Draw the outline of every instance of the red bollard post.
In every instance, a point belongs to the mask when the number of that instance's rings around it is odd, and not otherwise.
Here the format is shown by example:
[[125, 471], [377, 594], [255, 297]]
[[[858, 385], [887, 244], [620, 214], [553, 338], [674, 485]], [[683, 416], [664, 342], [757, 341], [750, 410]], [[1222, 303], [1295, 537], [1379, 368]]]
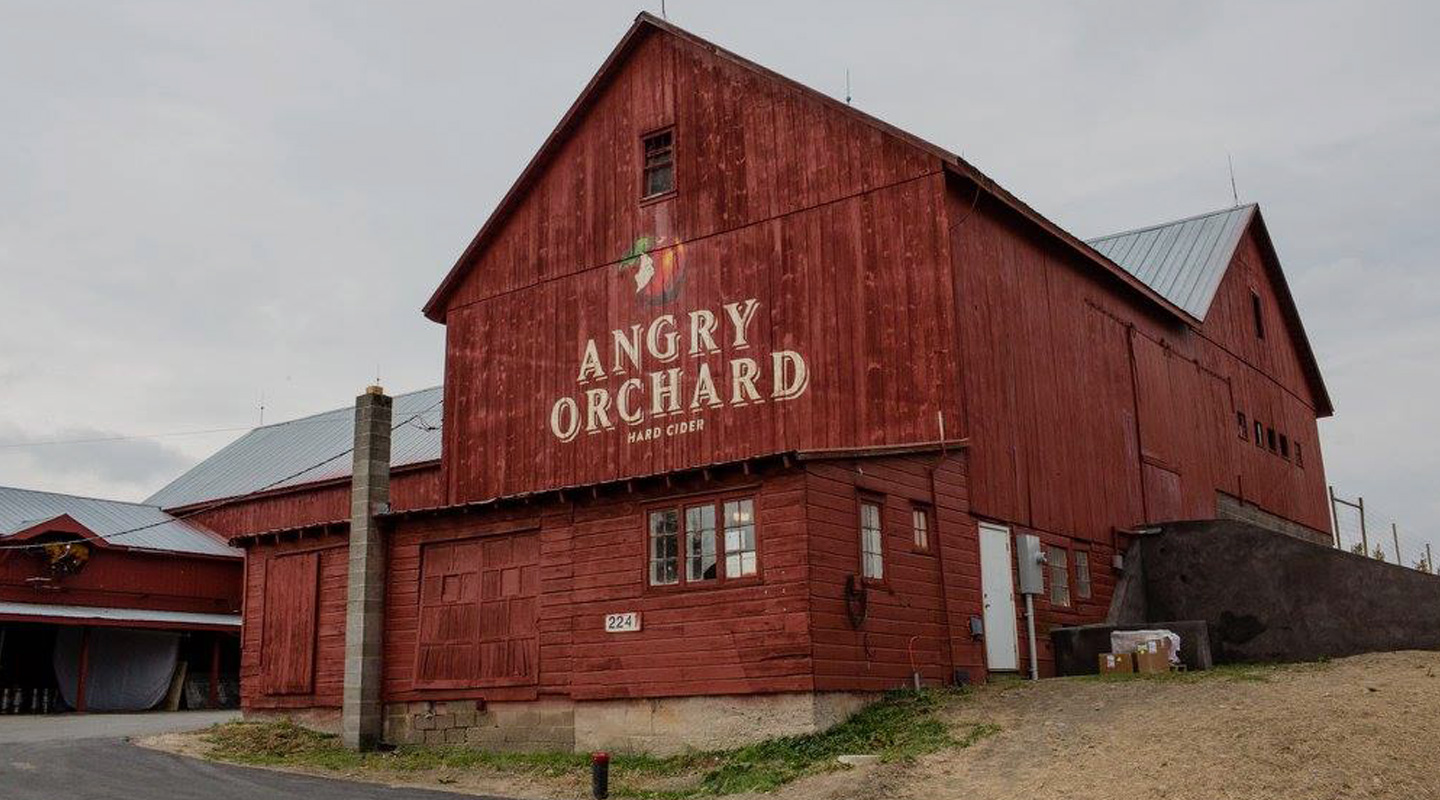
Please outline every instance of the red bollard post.
[[609, 754], [605, 752], [594, 752], [592, 756], [592, 795], [597, 800], [606, 800], [608, 796], [608, 780]]

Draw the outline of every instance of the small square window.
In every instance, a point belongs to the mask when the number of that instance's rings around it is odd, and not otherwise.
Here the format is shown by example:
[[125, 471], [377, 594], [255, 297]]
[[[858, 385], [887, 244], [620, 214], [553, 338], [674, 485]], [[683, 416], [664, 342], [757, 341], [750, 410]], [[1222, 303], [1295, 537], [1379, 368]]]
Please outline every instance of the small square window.
[[646, 136], [643, 141], [642, 199], [664, 195], [674, 190], [674, 163], [673, 132], [668, 130]]
[[1246, 416], [1244, 412], [1237, 412], [1237, 418], [1239, 438], [1243, 440], [1247, 439], [1249, 435], [1249, 427]]
[[862, 577], [869, 579], [880, 580], [884, 578], [883, 547], [880, 506], [874, 502], [862, 502], [860, 509], [860, 524], [862, 563]]
[[1088, 560], [1088, 552], [1077, 550], [1074, 554], [1075, 570], [1075, 586], [1077, 598], [1088, 599], [1092, 597], [1091, 578]]
[[1290, 442], [1287, 436], [1283, 434], [1280, 434], [1279, 439], [1279, 448], [1281, 457], [1290, 460]]
[[930, 536], [930, 515], [928, 509], [917, 505], [912, 510], [912, 523], [913, 539], [915, 547], [920, 550], [928, 550], [930, 546], [929, 540]]
[[1052, 606], [1061, 607], [1069, 607], [1071, 603], [1069, 583], [1068, 554], [1065, 549], [1053, 546], [1046, 546], [1046, 555], [1050, 578], [1050, 601]]
[[1268, 447], [1271, 452], [1276, 452], [1278, 449], [1277, 435], [1275, 429], [1272, 427], [1266, 429], [1266, 436]]
[[1254, 440], [1257, 447], [1264, 447], [1265, 435], [1263, 423], [1258, 420], [1254, 421]]

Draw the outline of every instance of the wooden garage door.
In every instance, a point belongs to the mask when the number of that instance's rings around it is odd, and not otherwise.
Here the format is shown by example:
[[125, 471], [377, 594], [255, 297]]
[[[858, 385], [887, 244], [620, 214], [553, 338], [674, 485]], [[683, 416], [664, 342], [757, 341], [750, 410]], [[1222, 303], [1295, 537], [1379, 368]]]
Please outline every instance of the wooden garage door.
[[537, 655], [538, 535], [531, 532], [425, 545], [422, 555], [416, 682], [417, 688], [470, 688], [530, 684], [538, 680]]
[[261, 686], [265, 695], [310, 694], [314, 685], [319, 554], [312, 552], [273, 557], [267, 562], [261, 658]]

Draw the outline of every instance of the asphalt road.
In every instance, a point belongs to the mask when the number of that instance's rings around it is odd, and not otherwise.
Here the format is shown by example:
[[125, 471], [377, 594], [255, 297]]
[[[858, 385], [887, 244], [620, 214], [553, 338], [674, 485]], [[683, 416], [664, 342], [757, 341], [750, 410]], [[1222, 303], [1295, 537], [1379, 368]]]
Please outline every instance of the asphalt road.
[[111, 730], [139, 728], [132, 735], [191, 729], [211, 724], [200, 715], [185, 715], [167, 720], [165, 715], [68, 715], [59, 717], [0, 718], [0, 798], [7, 800], [267, 800], [274, 798], [313, 800], [457, 800], [454, 793], [388, 787], [219, 764], [138, 747], [121, 738], [106, 738]]

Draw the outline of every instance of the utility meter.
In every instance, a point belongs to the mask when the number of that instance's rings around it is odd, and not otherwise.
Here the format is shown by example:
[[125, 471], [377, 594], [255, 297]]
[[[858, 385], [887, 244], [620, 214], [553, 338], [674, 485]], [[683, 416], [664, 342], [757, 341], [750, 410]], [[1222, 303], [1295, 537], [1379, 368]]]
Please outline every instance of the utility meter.
[[1022, 594], [1035, 595], [1045, 594], [1044, 576], [1046, 559], [1039, 537], [1033, 534], [1016, 534], [1016, 549], [1018, 564], [1019, 589]]

